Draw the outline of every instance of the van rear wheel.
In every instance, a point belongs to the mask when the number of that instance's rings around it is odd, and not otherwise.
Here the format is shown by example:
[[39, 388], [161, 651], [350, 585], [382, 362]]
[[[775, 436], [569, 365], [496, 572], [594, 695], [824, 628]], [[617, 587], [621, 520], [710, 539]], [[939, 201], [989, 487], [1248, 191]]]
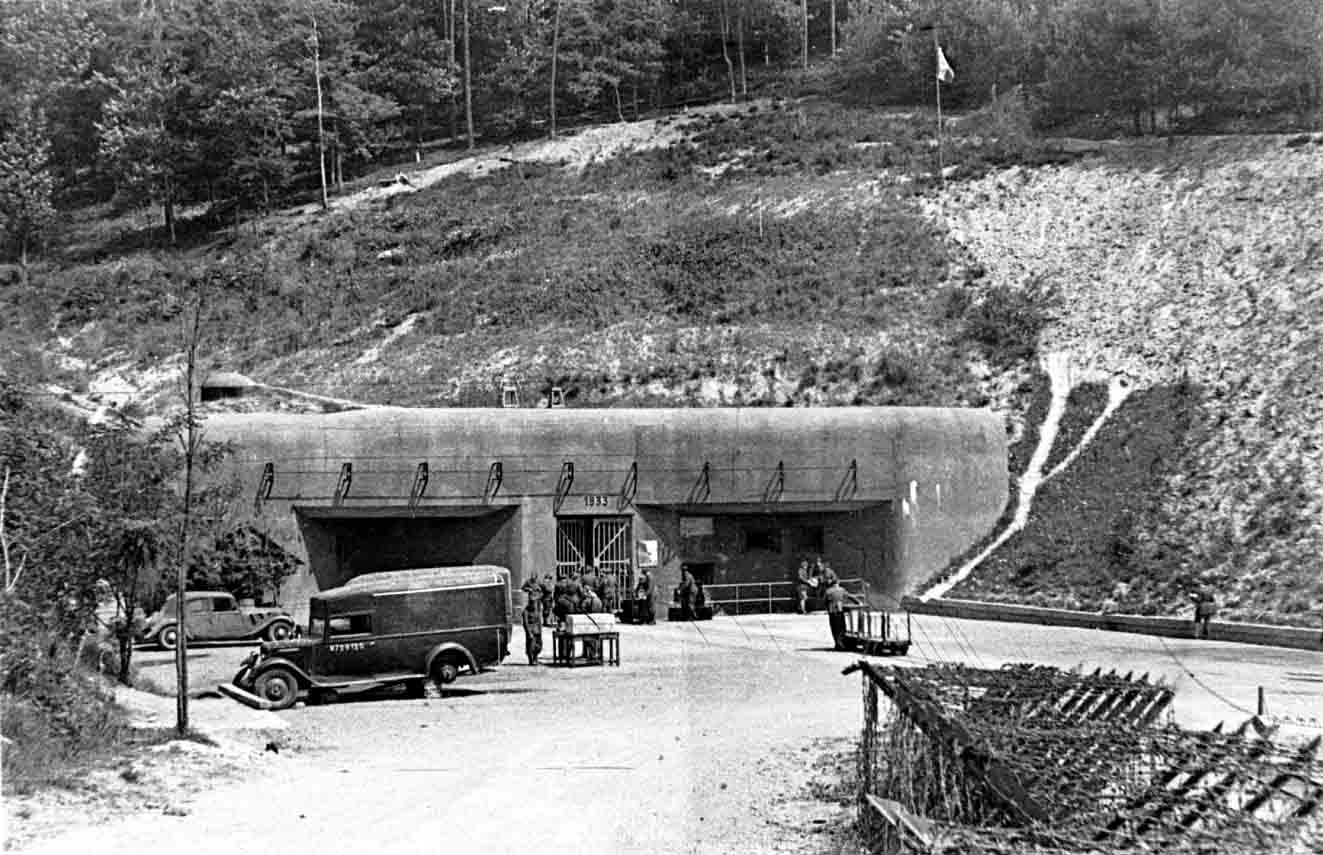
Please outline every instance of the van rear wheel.
[[447, 659], [439, 660], [433, 665], [432, 676], [434, 682], [442, 686], [454, 682], [457, 678], [459, 674], [459, 666], [455, 661]]

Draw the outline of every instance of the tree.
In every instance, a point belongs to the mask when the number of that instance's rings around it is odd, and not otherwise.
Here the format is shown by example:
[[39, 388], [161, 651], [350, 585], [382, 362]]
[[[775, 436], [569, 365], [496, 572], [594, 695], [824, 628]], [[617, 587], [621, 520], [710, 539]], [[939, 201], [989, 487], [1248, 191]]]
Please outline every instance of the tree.
[[443, 6], [386, 0], [371, 0], [366, 4], [356, 36], [357, 46], [365, 58], [361, 85], [393, 101], [410, 121], [415, 158], [420, 159], [423, 136], [436, 108], [453, 98], [459, 86], [453, 63], [453, 45], [446, 33]]
[[180, 77], [167, 62], [156, 65], [142, 64], [119, 66], [112, 76], [101, 76], [100, 80], [110, 93], [102, 108], [102, 120], [96, 124], [101, 140], [101, 156], [115, 176], [116, 196], [126, 204], [153, 204], [161, 206], [166, 230], [171, 244], [176, 243], [175, 207], [192, 153], [192, 142], [184, 135], [179, 111]]
[[75, 426], [61, 415], [36, 405], [18, 385], [0, 374], [0, 480], [4, 485], [3, 515], [0, 519], [0, 549], [5, 567], [4, 596], [21, 601], [31, 613], [40, 617], [46, 627], [67, 639], [79, 638], [90, 624], [97, 605], [96, 564], [89, 559], [87, 547], [91, 543], [89, 523], [96, 517], [94, 504], [71, 475], [76, 453], [71, 437]]
[[27, 281], [29, 252], [33, 245], [53, 223], [55, 216], [52, 200], [54, 181], [50, 168], [50, 145], [44, 118], [39, 108], [29, 102], [23, 104], [8, 133], [0, 137], [0, 227], [18, 258], [23, 279]]
[[239, 598], [259, 600], [277, 598], [284, 581], [302, 566], [302, 561], [258, 529], [249, 524], [228, 530], [215, 538], [205, 556], [196, 556], [189, 571], [189, 586], [198, 589], [218, 589], [228, 591]]
[[177, 456], [163, 436], [143, 438], [135, 425], [123, 423], [92, 428], [85, 440], [84, 452], [86, 463], [81, 484], [97, 505], [93, 555], [115, 599], [117, 613], [110, 627], [119, 651], [119, 681], [127, 685], [130, 681], [136, 610], [151, 594], [158, 582], [158, 563], [169, 541], [168, 521], [171, 517], [176, 495], [171, 485], [178, 468]]

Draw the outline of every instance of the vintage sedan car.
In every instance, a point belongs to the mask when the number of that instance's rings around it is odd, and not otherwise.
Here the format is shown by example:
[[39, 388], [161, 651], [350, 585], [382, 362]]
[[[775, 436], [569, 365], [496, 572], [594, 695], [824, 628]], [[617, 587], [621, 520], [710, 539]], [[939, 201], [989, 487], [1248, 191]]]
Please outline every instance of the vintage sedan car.
[[[282, 641], [293, 636], [295, 625], [293, 619], [286, 611], [277, 607], [260, 607], [240, 606], [232, 594], [222, 591], [192, 591], [185, 594], [187, 638], [191, 641], [207, 641], [264, 639], [270, 641]], [[176, 595], [171, 595], [159, 610], [149, 618], [140, 636], [140, 641], [157, 644], [161, 649], [172, 650], [178, 644], [178, 628], [176, 618]]]

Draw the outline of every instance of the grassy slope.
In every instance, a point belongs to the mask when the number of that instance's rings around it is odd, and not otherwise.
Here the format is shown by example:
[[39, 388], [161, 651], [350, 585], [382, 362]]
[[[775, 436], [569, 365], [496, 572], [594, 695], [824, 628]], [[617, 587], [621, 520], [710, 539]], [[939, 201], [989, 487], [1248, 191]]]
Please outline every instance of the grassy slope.
[[[216, 270], [223, 281], [207, 304], [216, 363], [283, 385], [371, 401], [418, 404], [490, 404], [503, 377], [520, 381], [526, 397], [553, 384], [566, 387], [574, 405], [993, 404], [1011, 412], [1017, 472], [1028, 457], [1046, 390], [1033, 365], [1040, 294], [1057, 294], [1045, 344], [1070, 349], [1097, 371], [1128, 371], [1140, 388], [1092, 451], [1043, 492], [1029, 528], [958, 593], [1095, 607], [1124, 580], [1131, 589], [1122, 608], [1170, 612], [1184, 604], [1179, 586], [1210, 568], [1237, 616], [1295, 620], [1323, 603], [1308, 557], [1319, 554], [1317, 448], [1323, 393], [1303, 360], [1319, 350], [1318, 302], [1310, 303], [1308, 283], [1319, 281], [1317, 152], [1283, 148], [1280, 139], [1182, 142], [1173, 147], [1130, 147], [1075, 164], [988, 172], [1005, 155], [966, 136], [947, 157], [964, 171], [939, 194], [930, 179], [909, 180], [932, 165], [923, 121], [823, 103], [764, 110], [742, 120], [712, 118], [690, 145], [622, 157], [578, 172], [533, 165], [476, 180], [458, 177], [383, 205], [323, 219], [272, 218], [187, 256], [184, 271]], [[21, 330], [68, 335], [67, 355], [138, 378], [175, 351], [179, 285], [161, 274], [170, 262], [142, 253], [52, 270], [29, 291], [11, 286], [2, 297]], [[1103, 387], [1078, 389], [1053, 463], [1101, 408]]]

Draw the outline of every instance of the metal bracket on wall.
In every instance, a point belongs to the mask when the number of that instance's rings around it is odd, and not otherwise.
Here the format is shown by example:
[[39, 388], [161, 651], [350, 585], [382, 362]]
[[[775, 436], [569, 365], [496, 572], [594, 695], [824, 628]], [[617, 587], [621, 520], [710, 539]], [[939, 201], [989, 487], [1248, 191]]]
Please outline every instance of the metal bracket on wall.
[[554, 512], [558, 514], [564, 500], [572, 487], [574, 479], [574, 466], [573, 462], [565, 461], [562, 466], [556, 489], [554, 503]]
[[496, 461], [490, 464], [487, 481], [484, 491], [484, 503], [489, 503], [495, 498], [501, 487], [503, 480], [503, 465], [501, 461]]
[[845, 475], [838, 487], [835, 494], [835, 500], [839, 502], [848, 500], [854, 497], [858, 489], [858, 470], [857, 459], [852, 459], [849, 465]]
[[785, 475], [784, 461], [778, 461], [776, 469], [766, 485], [763, 496], [763, 503], [771, 503], [779, 501], [784, 491]]
[[254, 514], [260, 516], [262, 511], [263, 503], [269, 500], [274, 486], [274, 462], [266, 462], [264, 466], [254, 502]]
[[427, 488], [430, 475], [429, 464], [425, 461], [419, 463], [416, 472], [411, 492], [409, 503], [410, 510], [415, 509], [423, 497]]
[[702, 468], [697, 480], [691, 489], [687, 498], [687, 504], [698, 504], [706, 502], [709, 498], [711, 493], [710, 482], [710, 462], [704, 461]]
[[618, 510], [622, 511], [631, 506], [632, 506], [637, 491], [638, 477], [638, 466], [637, 461], [633, 461], [621, 490], [618, 502]]
[[339, 478], [333, 499], [333, 506], [337, 507], [341, 506], [344, 499], [347, 495], [352, 482], [352, 476], [353, 472], [352, 463], [344, 462], [341, 468]]

